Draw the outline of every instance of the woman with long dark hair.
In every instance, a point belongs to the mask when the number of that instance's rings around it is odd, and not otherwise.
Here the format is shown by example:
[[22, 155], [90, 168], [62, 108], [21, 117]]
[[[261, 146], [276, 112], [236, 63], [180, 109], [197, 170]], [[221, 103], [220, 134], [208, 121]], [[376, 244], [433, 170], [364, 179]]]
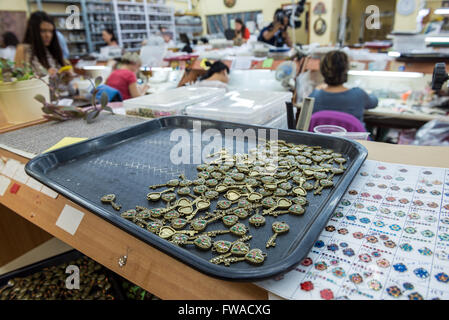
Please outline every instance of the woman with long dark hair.
[[118, 46], [118, 41], [112, 29], [106, 29], [102, 31], [102, 37], [105, 42], [107, 45], [108, 46]]
[[70, 65], [69, 61], [64, 60], [62, 50], [59, 43], [54, 22], [45, 12], [37, 11], [32, 14], [29, 19], [23, 43], [18, 45], [15, 58], [15, 61], [18, 66], [22, 66], [26, 63], [29, 63], [35, 72], [39, 75], [43, 75], [47, 74], [51, 75], [55, 75], [62, 66]]
[[250, 33], [248, 29], [242, 19], [238, 18], [236, 19], [235, 20], [235, 30], [236, 38], [234, 39], [242, 39], [243, 42], [247, 42], [250, 38]]
[[221, 61], [217, 61], [213, 63], [207, 61], [205, 66], [209, 67], [206, 74], [200, 78], [200, 82], [197, 83], [196, 86], [201, 87], [212, 87], [228, 89], [229, 76], [230, 70], [228, 66]]
[[19, 42], [17, 38], [14, 33], [10, 32], [5, 32], [2, 37], [3, 39], [2, 43], [0, 43], [1, 48], [0, 49], [0, 58], [3, 58], [7, 60], [14, 60], [16, 49], [17, 46]]

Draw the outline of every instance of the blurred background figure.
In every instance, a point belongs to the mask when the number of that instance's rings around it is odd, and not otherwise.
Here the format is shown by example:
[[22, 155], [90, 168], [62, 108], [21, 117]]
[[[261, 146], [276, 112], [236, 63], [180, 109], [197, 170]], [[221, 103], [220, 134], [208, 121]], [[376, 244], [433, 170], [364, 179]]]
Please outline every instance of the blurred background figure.
[[16, 52], [16, 48], [19, 43], [19, 41], [14, 33], [10, 32], [6, 32], [2, 35], [2, 39], [0, 43], [1, 48], [0, 49], [0, 58], [3, 58], [7, 60], [14, 61], [15, 56]]
[[250, 38], [250, 32], [248, 28], [246, 26], [242, 19], [238, 18], [235, 21], [235, 35], [234, 42], [241, 43], [239, 44], [246, 43]]
[[70, 62], [64, 59], [63, 53], [60, 45], [53, 20], [45, 12], [37, 11], [32, 14], [29, 18], [23, 43], [18, 45], [16, 50], [15, 61], [18, 66], [22, 66], [26, 63], [29, 63], [35, 72], [39, 75], [49, 74], [51, 76], [56, 75], [59, 69], [64, 66], [69, 66]]
[[138, 97], [144, 95], [149, 88], [149, 85], [137, 85], [137, 75], [142, 65], [141, 59], [137, 53], [133, 53], [127, 52], [121, 58], [117, 58], [117, 63], [115, 67], [115, 70], [111, 73], [106, 82], [106, 85], [115, 89], [119, 91], [123, 100]]
[[102, 38], [104, 42], [105, 42], [107, 46], [116, 47], [118, 47], [118, 41], [112, 29], [106, 29], [102, 31]]

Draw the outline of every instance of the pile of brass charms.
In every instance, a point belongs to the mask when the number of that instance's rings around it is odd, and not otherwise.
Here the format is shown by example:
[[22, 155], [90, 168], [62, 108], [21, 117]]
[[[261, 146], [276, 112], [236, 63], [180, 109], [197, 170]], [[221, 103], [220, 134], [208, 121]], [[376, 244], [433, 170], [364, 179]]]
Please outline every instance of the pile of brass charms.
[[[0, 288], [0, 300], [115, 300], [113, 293], [112, 286], [110, 279], [105, 275], [103, 267], [94, 261], [84, 256], [72, 262], [46, 268], [29, 276], [10, 280], [4, 287]], [[80, 289], [66, 289], [66, 279], [71, 275], [66, 272], [67, 265], [74, 265], [78, 267], [80, 271], [80, 281], [79, 285]]]
[[129, 300], [160, 300], [160, 299], [142, 288], [127, 281], [128, 280], [123, 280], [121, 284], [121, 286], [124, 292], [125, 298]]
[[[304, 145], [289, 144], [284, 141], [267, 141], [263, 147], [251, 149], [248, 154], [243, 155], [237, 154], [232, 156], [224, 149], [208, 157], [219, 157], [206, 164], [197, 166], [198, 174], [195, 180], [189, 180], [183, 175], [164, 184], [150, 186], [151, 191], [147, 196], [147, 200], [151, 203], [162, 201], [166, 203], [165, 207], [151, 209], [139, 206], [121, 213], [122, 217], [174, 244], [187, 247], [192, 246], [204, 250], [211, 250], [218, 255], [211, 259], [210, 263], [229, 265], [236, 262], [243, 261], [256, 265], [262, 264], [268, 254], [257, 248], [251, 249], [249, 242], [253, 236], [249, 234], [249, 227], [240, 221], [247, 219], [250, 225], [256, 229], [264, 225], [267, 215], [277, 217], [286, 214], [300, 216], [305, 213], [308, 203], [307, 194], [321, 195], [322, 189], [334, 187], [333, 177], [344, 173], [346, 160], [343, 155], [332, 150]], [[273, 236], [266, 240], [266, 248], [276, 247], [276, 238], [290, 230], [288, 223], [276, 221], [272, 225]], [[112, 194], [100, 198], [103, 203], [112, 205], [115, 210], [119, 211], [121, 207], [115, 203], [116, 196]], [[234, 234], [236, 241], [212, 240], [222, 234]], [[225, 228], [218, 230], [207, 231], [208, 226], [220, 220]], [[211, 212], [207, 212], [214, 204], [217, 208]], [[167, 188], [159, 192], [153, 191], [163, 187]]]

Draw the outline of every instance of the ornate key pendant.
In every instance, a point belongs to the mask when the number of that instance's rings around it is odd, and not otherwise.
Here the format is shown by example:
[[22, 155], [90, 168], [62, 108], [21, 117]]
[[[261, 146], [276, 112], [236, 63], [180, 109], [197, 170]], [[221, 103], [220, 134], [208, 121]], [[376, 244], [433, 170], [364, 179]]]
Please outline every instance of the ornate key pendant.
[[274, 233], [274, 235], [270, 237], [266, 244], [266, 248], [274, 247], [276, 246], [276, 242], [275, 241], [278, 235], [281, 234], [288, 232], [290, 228], [288, 224], [284, 222], [274, 222], [272, 225], [272, 229]]
[[111, 205], [116, 211], [120, 211], [121, 207], [122, 207], [121, 205], [117, 205], [114, 201], [116, 200], [116, 195], [112, 194], [108, 194], [110, 195], [106, 195], [101, 198], [101, 202], [107, 204], [111, 204]]
[[170, 188], [170, 189], [165, 190], [161, 192], [157, 192], [149, 193], [147, 195], [147, 200], [150, 201], [154, 201], [152, 202], [159, 201], [161, 198], [162, 194], [169, 192], [175, 191], [174, 190], [174, 188]]

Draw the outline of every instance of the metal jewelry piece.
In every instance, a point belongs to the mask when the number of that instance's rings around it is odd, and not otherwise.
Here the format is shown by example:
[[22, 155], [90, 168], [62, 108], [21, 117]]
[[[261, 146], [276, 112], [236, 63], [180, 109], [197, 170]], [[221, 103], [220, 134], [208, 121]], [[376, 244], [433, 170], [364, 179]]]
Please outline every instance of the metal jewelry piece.
[[[150, 201], [159, 201], [161, 198], [162, 194], [169, 192], [171, 192], [175, 190], [174, 188], [172, 188], [159, 192], [148, 193], [147, 196], [147, 200]], [[175, 196], [176, 198], [176, 195]]]
[[120, 210], [122, 206], [121, 205], [117, 205], [114, 201], [116, 200], [116, 195], [112, 194], [108, 194], [110, 195], [106, 195], [101, 198], [101, 202], [105, 203], [106, 204], [111, 204], [112, 207], [117, 211], [119, 211]]
[[266, 248], [273, 247], [277, 246], [275, 241], [278, 235], [281, 234], [288, 232], [290, 228], [288, 224], [284, 222], [274, 222], [272, 225], [272, 229], [274, 233], [274, 235], [270, 237], [266, 244]]

